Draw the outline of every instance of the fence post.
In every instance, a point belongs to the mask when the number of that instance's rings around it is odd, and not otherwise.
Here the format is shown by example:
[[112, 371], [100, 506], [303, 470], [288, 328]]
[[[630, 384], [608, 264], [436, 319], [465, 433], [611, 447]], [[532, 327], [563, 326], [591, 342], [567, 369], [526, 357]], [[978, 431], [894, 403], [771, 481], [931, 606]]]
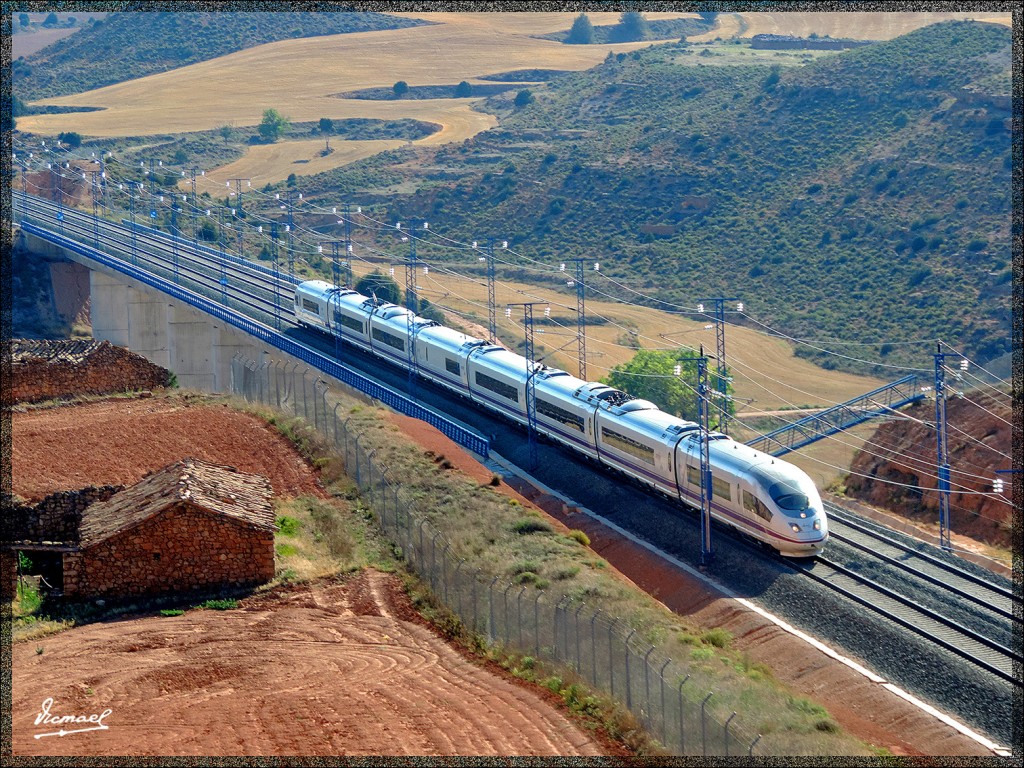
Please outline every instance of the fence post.
[[334, 419], [333, 424], [333, 439], [334, 445], [336, 449], [339, 447], [338, 442], [338, 418], [337, 411], [341, 404], [337, 403], [333, 410], [333, 415]]
[[354, 442], [355, 449], [354, 452], [354, 457], [357, 491], [361, 486], [361, 482], [359, 464], [359, 439], [361, 438], [361, 434], [355, 437]]
[[460, 569], [465, 562], [464, 560], [460, 560], [454, 572], [453, 577], [455, 584], [458, 597], [458, 614], [461, 620], [465, 625], [465, 618], [463, 608], [462, 593], [458, 582]]
[[372, 459], [377, 449], [371, 449], [367, 455], [367, 471], [368, 477], [367, 492], [369, 500], [371, 504], [375, 503], [373, 496], [374, 487], [373, 478], [373, 466]]
[[632, 629], [624, 641], [625, 654], [626, 699], [627, 709], [632, 710], [632, 697], [631, 686], [630, 663], [630, 657], [631, 653], [628, 645], [629, 641], [636, 632], [636, 629]]
[[280, 372], [278, 368], [280, 361], [274, 361], [275, 401], [277, 409], [281, 409], [280, 384]]
[[650, 717], [650, 701], [649, 678], [649, 655], [655, 650], [655, 646], [652, 645], [644, 657], [645, 696], [647, 708], [648, 728], [651, 724]]
[[732, 720], [737, 714], [734, 710], [724, 725], [725, 745], [725, 756], [728, 757], [729, 755], [729, 726]]
[[590, 621], [591, 627], [592, 653], [592, 676], [591, 680], [594, 685], [597, 686], [596, 669], [596, 647], [595, 622], [601, 611], [599, 607], [596, 612], [592, 616]]
[[758, 743], [761, 738], [761, 734], [758, 734], [757, 736], [751, 744], [748, 749], [748, 756], [752, 756], [754, 746]]
[[614, 677], [614, 664], [613, 651], [612, 634], [615, 621], [613, 618], [613, 621], [608, 624], [609, 669], [610, 683], [610, 687], [613, 698], [615, 694]]
[[[380, 475], [380, 488], [381, 508], [382, 512], [381, 519], [381, 523], [382, 531], [386, 532], [386, 479], [385, 475], [388, 470], [387, 465], [381, 464]], [[397, 531], [397, 509], [396, 511], [396, 529]]]
[[679, 716], [680, 753], [685, 755], [684, 721], [684, 703], [682, 689], [686, 682], [690, 679], [690, 675], [688, 673], [678, 686]]
[[433, 591], [437, 592], [437, 588], [435, 585], [436, 561], [436, 539], [439, 534], [440, 536], [440, 531], [436, 531], [431, 540], [432, 547], [431, 556], [430, 585]]
[[488, 635], [493, 643], [494, 638], [494, 622], [493, 599], [493, 595], [494, 587], [499, 577], [495, 576], [488, 588], [488, 604], [489, 616]]
[[534, 609], [534, 614], [535, 654], [536, 658], [540, 656], [540, 634], [539, 611], [539, 601], [541, 596], [541, 592], [539, 589], [535, 598]]
[[450, 609], [449, 598], [449, 593], [447, 575], [447, 570], [446, 566], [448, 557], [448, 553], [451, 545], [448, 543], [442, 553], [442, 570], [441, 579], [444, 586], [444, 601], [446, 606]]
[[302, 378], [302, 391], [303, 409], [304, 419], [308, 422], [309, 418], [308, 409], [308, 397], [306, 393], [307, 381], [306, 373], [307, 373], [309, 369], [308, 367], [303, 371]]
[[579, 607], [575, 610], [574, 617], [575, 643], [576, 649], [576, 673], [581, 674], [580, 636], [579, 629], [579, 612], [585, 607], [585, 603], [581, 602]]
[[511, 641], [509, 629], [508, 605], [507, 596], [508, 590], [514, 585], [511, 581], [503, 592], [504, 614], [504, 630], [503, 634], [505, 643], [507, 646]]
[[478, 632], [478, 593], [477, 595], [478, 580], [477, 573], [472, 573], [472, 591], [473, 613], [473, 631], [474, 633]]
[[659, 671], [660, 687], [660, 706], [662, 726], [662, 743], [667, 746], [667, 714], [665, 702], [665, 685], [664, 672], [671, 660], [667, 659]]
[[710, 691], [701, 704], [701, 725], [702, 747], [702, 756], [707, 756], [706, 733], [706, 714], [705, 707], [707, 702], [714, 693]]
[[517, 604], [517, 616], [518, 638], [518, 645], [521, 652], [524, 649], [522, 637], [522, 616], [521, 599], [527, 590], [527, 586], [523, 586], [516, 600]]

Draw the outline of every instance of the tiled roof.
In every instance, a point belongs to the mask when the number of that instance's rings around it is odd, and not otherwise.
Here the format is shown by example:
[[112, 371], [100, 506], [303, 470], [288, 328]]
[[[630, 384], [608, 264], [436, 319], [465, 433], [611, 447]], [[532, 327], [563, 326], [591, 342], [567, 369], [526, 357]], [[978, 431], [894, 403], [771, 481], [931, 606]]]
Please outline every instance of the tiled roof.
[[223, 514], [259, 528], [275, 531], [275, 517], [271, 503], [272, 489], [268, 480], [260, 475], [242, 473], [231, 467], [188, 458], [168, 466], [145, 478], [137, 484], [114, 495], [108, 501], [94, 503], [84, 510], [80, 527], [80, 546], [86, 548], [149, 519], [170, 506], [182, 501], [215, 514]]
[[57, 340], [11, 339], [10, 344], [12, 364], [16, 365], [39, 360], [44, 360], [50, 362], [64, 362], [72, 364], [79, 364], [102, 348], [111, 346], [108, 341], [98, 341], [91, 339]]

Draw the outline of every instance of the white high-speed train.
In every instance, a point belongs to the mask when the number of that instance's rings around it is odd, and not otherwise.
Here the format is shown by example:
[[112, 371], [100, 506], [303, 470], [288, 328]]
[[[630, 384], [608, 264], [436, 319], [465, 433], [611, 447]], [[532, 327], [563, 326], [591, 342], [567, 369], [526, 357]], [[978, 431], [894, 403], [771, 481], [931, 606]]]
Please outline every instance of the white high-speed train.
[[[536, 420], [538, 431], [580, 453], [693, 506], [700, 507], [700, 425], [667, 414], [652, 403], [600, 383], [586, 382], [563, 371], [527, 361], [520, 355], [413, 314], [407, 309], [320, 281], [307, 281], [296, 286], [294, 311], [298, 324], [333, 335], [407, 370], [414, 355], [416, 372], [484, 407], [526, 425], [526, 390], [529, 370], [535, 378]], [[791, 557], [813, 556], [821, 551], [829, 535], [821, 498], [809, 477], [795, 466], [737, 442], [720, 433], [710, 433], [709, 453], [712, 476], [712, 516]], [[410, 333], [414, 339], [410, 355]]]

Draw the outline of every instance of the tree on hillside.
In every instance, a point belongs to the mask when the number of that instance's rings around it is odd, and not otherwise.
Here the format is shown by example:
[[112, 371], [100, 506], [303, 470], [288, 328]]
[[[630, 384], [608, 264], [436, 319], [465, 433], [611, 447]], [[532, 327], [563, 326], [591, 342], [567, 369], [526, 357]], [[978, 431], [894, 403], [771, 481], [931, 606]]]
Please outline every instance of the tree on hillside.
[[473, 91], [471, 85], [468, 81], [462, 80], [457, 86], [453, 95], [457, 98], [462, 98], [469, 97]]
[[[698, 417], [697, 398], [697, 374], [696, 355], [691, 349], [672, 350], [639, 350], [629, 362], [623, 365], [615, 366], [603, 382], [639, 398], [653, 402], [666, 412], [688, 420], [696, 421]], [[712, 406], [709, 411], [709, 420], [711, 428], [717, 428], [717, 400], [711, 400]], [[709, 387], [715, 388], [715, 376], [712, 371], [709, 375]], [[675, 368], [680, 365], [680, 375], [675, 375]], [[734, 407], [730, 401], [729, 413], [734, 412]]]
[[518, 92], [514, 100], [514, 103], [517, 108], [522, 108], [529, 104], [533, 101], [533, 93], [528, 89], [523, 89]]
[[593, 27], [587, 15], [582, 13], [574, 20], [568, 36], [565, 41], [568, 44], [592, 44], [594, 37]]
[[393, 91], [396, 97], [401, 98], [409, 91], [409, 87], [406, 81], [401, 80], [396, 82], [393, 86]]
[[48, 28], [52, 27], [57, 26], [59, 22], [58, 18], [55, 13], [51, 12], [45, 19], [42, 24], [42, 26]]
[[287, 129], [290, 121], [276, 110], [271, 108], [264, 111], [262, 120], [259, 126], [259, 134], [266, 142], [271, 143], [276, 142]]
[[318, 126], [320, 133], [325, 134], [332, 134], [334, 126], [333, 125], [333, 120], [329, 118], [323, 117], [319, 121]]
[[62, 132], [58, 134], [58, 140], [73, 149], [80, 147], [82, 142], [82, 136], [76, 132]]
[[19, 22], [20, 26], [25, 27], [30, 27], [30, 19], [27, 13], [19, 13]]
[[698, 16], [702, 19], [701, 20], [710, 25], [714, 24], [717, 17], [719, 15], [718, 12], [698, 12]]
[[641, 41], [648, 38], [649, 34], [649, 26], [645, 17], [640, 12], [626, 12], [621, 15], [619, 23], [613, 30], [613, 37], [615, 42]]
[[357, 292], [366, 296], [375, 296], [378, 300], [395, 304], [401, 304], [401, 291], [396, 281], [389, 276], [385, 275], [375, 269], [359, 280], [355, 286]]

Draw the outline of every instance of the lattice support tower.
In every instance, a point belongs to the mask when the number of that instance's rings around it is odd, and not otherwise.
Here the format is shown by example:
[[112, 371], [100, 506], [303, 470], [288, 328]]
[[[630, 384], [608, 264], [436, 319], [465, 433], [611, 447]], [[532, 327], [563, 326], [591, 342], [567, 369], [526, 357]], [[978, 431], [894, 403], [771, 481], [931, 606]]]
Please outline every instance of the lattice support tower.
[[537, 449], [536, 385], [535, 380], [536, 374], [541, 367], [534, 362], [534, 341], [533, 306], [541, 302], [531, 302], [508, 305], [507, 312], [510, 316], [512, 307], [521, 306], [524, 312], [524, 321], [526, 372], [526, 403], [529, 457], [529, 470], [535, 470], [538, 464]]

